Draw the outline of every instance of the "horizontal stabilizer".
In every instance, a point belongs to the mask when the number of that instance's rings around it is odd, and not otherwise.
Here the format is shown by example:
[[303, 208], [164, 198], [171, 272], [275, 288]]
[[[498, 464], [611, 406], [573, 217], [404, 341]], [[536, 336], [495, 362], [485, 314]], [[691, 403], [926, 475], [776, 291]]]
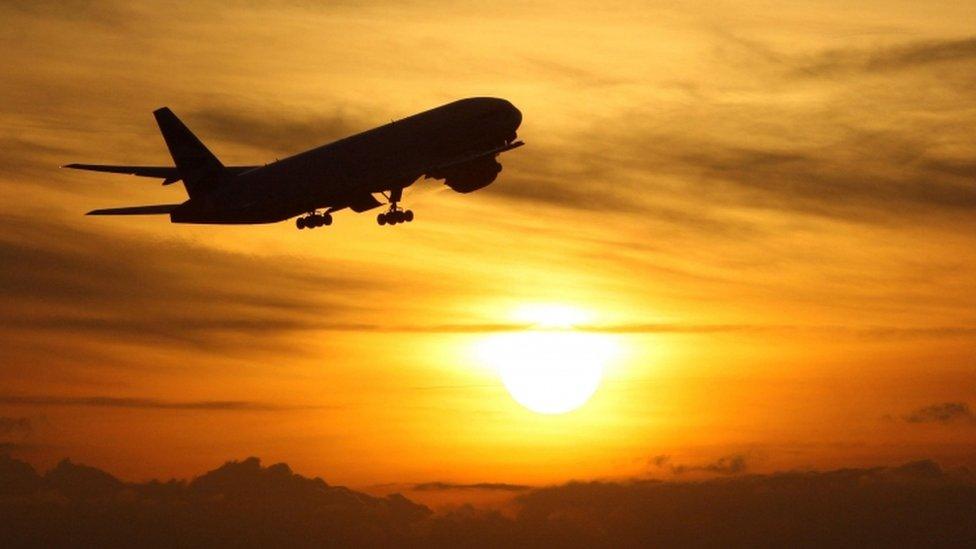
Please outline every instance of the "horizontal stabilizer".
[[85, 215], [142, 215], [169, 214], [180, 204], [161, 204], [159, 205], [152, 205], [138, 206], [114, 208], [98, 209], [89, 212]]
[[[181, 179], [181, 175], [176, 167], [155, 166], [109, 165], [73, 163], [62, 166], [64, 168], [113, 173], [129, 174], [137, 176], [164, 179], [163, 184], [166, 185], [177, 182]], [[256, 168], [260, 166], [230, 166], [225, 168], [228, 173], [236, 175]]]
[[180, 178], [176, 167], [150, 166], [105, 165], [73, 163], [62, 166], [66, 168], [93, 171], [136, 175], [137, 176], [150, 177], [168, 179], [172, 177]]

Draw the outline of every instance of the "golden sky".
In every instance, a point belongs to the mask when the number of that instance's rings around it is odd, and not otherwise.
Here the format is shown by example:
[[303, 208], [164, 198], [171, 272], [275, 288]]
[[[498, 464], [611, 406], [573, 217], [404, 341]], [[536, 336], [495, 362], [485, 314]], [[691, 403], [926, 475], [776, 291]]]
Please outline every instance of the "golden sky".
[[[189, 475], [233, 457], [255, 455], [356, 486], [418, 481], [549, 483], [575, 478], [622, 478], [895, 463], [929, 457], [948, 465], [976, 465], [976, 51], [976, 5], [963, 2], [609, 2], [495, 2], [445, 7], [439, 2], [291, 2], [105, 3], [9, 2], [0, 6], [0, 413], [0, 447], [45, 467], [65, 455], [133, 479]], [[373, 216], [340, 212], [333, 227], [297, 232], [292, 223], [249, 227], [171, 225], [163, 218], [85, 218], [92, 208], [181, 201], [184, 189], [144, 179], [58, 170], [67, 161], [167, 165], [170, 161], [150, 111], [169, 105], [227, 165], [267, 162], [461, 97], [506, 97], [523, 112], [522, 148], [502, 156], [504, 170], [493, 186], [463, 197], [434, 182], [420, 182], [405, 193], [417, 221], [393, 228], [377, 226]], [[479, 344], [525, 328], [518, 311], [541, 303], [586, 311], [576, 330], [616, 346], [597, 392], [581, 409], [561, 415], [536, 414], [511, 399], [493, 367], [478, 358]]]

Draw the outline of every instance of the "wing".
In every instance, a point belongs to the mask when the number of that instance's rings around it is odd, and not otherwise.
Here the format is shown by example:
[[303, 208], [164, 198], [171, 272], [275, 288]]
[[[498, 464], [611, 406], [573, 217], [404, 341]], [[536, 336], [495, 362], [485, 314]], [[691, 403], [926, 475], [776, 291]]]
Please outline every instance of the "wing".
[[[105, 165], [104, 165], [72, 163], [62, 167], [67, 168], [92, 171], [125, 174], [129, 174], [137, 176], [163, 179], [163, 185], [168, 185], [181, 180], [181, 176], [176, 167], [150, 166]], [[228, 166], [224, 169], [235, 175], [260, 167], [261, 166]]]
[[425, 173], [426, 177], [440, 178], [435, 175], [447, 169], [486, 157], [492, 157], [496, 155], [522, 146], [525, 143], [521, 141], [516, 141], [505, 145], [484, 151], [478, 151], [450, 160], [446, 162], [430, 168]]

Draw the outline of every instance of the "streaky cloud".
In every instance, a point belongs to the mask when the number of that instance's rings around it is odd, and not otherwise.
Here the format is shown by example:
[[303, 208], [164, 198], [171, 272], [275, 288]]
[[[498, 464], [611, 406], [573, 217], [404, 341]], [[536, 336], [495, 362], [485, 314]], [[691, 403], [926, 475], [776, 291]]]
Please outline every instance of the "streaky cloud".
[[250, 401], [220, 400], [206, 401], [171, 401], [148, 398], [97, 396], [56, 396], [0, 395], [0, 404], [13, 405], [46, 406], [61, 406], [115, 408], [173, 410], [248, 411], [276, 411], [300, 409], [308, 409], [307, 407], [289, 406]]
[[435, 481], [415, 484], [412, 488], [417, 491], [439, 491], [462, 490], [480, 490], [510, 492], [520, 492], [532, 489], [528, 485], [504, 483], [490, 483], [489, 482], [464, 484]]
[[798, 73], [809, 76], [831, 76], [855, 72], [876, 73], [912, 69], [942, 63], [976, 60], [976, 36], [966, 38], [921, 41], [898, 45], [866, 50], [858, 49], [833, 50], [820, 54], [819, 58], [798, 68]]

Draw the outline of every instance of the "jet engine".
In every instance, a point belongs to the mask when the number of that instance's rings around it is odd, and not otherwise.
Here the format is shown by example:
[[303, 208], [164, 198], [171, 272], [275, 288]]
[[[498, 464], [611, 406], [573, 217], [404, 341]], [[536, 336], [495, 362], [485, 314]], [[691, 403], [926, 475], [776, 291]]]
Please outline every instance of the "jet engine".
[[495, 180], [502, 169], [501, 164], [491, 156], [451, 167], [438, 174], [437, 177], [445, 179], [445, 184], [455, 191], [461, 193], [469, 193], [487, 186]]

